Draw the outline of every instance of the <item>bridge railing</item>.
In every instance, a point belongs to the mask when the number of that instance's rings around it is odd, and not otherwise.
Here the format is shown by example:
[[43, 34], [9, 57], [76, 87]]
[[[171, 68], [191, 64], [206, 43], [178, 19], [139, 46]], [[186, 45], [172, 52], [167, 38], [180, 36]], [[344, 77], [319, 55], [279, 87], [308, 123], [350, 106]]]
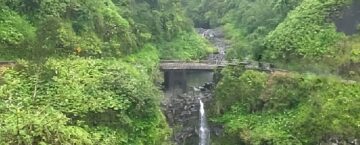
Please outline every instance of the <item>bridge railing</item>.
[[160, 63], [211, 63], [211, 61], [205, 60], [161, 60]]
[[0, 61], [0, 65], [14, 64], [17, 62], [14, 61]]
[[242, 65], [246, 65], [250, 63], [250, 62], [245, 61], [241, 61], [237, 59], [234, 59], [230, 61], [225, 60], [221, 61], [217, 60], [189, 60], [191, 61], [187, 60], [161, 60], [160, 63], [180, 63], [178, 64], [185, 63], [202, 63], [212, 65], [240, 65], [238, 64]]

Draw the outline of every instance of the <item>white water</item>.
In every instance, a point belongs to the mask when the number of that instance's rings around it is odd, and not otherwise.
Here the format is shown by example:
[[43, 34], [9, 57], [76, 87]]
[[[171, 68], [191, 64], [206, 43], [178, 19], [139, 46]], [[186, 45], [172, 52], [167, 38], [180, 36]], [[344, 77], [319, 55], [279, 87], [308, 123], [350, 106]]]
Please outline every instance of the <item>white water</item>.
[[210, 135], [210, 134], [207, 124], [206, 120], [206, 116], [204, 106], [204, 104], [201, 99], [199, 99], [200, 103], [200, 120], [199, 139], [200, 137], [199, 145], [209, 145]]

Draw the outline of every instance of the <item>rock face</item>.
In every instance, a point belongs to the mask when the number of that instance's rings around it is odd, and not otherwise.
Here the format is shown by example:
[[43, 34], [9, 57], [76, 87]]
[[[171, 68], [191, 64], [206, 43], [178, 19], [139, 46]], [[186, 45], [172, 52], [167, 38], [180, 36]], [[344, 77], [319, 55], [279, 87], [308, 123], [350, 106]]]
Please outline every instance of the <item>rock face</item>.
[[[200, 109], [199, 100], [200, 98], [206, 103], [210, 101], [212, 97], [212, 83], [206, 83], [202, 86], [189, 88], [187, 92], [182, 94], [180, 93], [175, 93], [172, 95], [167, 94], [168, 99], [163, 105], [164, 111], [167, 118], [169, 124], [173, 129], [173, 135], [172, 140], [178, 145], [188, 144], [190, 145], [197, 144], [198, 140], [199, 116], [199, 107]], [[179, 90], [175, 92], [183, 92]]]
[[341, 12], [341, 16], [340, 17], [335, 19], [335, 23], [338, 31], [343, 32], [348, 35], [352, 35], [358, 32], [360, 21], [360, 1], [357, 0], [353, 0], [352, 4], [348, 7], [344, 8]]

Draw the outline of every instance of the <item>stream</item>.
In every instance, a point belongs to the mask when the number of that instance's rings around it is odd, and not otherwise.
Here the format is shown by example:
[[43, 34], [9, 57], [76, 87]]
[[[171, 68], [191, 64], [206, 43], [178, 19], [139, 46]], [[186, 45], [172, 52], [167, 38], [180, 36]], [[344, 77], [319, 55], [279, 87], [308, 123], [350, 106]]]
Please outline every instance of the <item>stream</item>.
[[[229, 44], [225, 38], [223, 33], [221, 29], [219, 28], [212, 29], [208, 29], [198, 28], [197, 31], [199, 34], [211, 42], [217, 50], [217, 53], [211, 54], [207, 57], [207, 60], [217, 64], [221, 63], [225, 61], [226, 53], [226, 49], [229, 48]], [[209, 145], [210, 143], [210, 130], [207, 124], [207, 121], [205, 109], [205, 105], [202, 100], [202, 94], [200, 93], [199, 101], [200, 105], [200, 111], [199, 109], [200, 115], [199, 140], [199, 145]]]

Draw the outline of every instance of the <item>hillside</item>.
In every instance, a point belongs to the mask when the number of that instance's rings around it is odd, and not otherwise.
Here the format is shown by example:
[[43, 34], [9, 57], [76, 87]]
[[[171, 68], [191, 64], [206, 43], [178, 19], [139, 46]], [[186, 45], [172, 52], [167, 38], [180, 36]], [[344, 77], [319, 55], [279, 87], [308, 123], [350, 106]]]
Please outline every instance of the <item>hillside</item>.
[[168, 144], [170, 131], [160, 108], [160, 102], [162, 95], [155, 83], [158, 79], [158, 71], [157, 66], [160, 58], [199, 59], [212, 50], [206, 41], [197, 35], [192, 26], [190, 20], [183, 15], [180, 4], [172, 0], [159, 1], [103, 0], [47, 0], [43, 1], [31, 0], [1, 0], [0, 5], [0, 57], [2, 61], [17, 61], [16, 66], [1, 70], [0, 103], [0, 144], [59, 144], [142, 144], [151, 145]]

